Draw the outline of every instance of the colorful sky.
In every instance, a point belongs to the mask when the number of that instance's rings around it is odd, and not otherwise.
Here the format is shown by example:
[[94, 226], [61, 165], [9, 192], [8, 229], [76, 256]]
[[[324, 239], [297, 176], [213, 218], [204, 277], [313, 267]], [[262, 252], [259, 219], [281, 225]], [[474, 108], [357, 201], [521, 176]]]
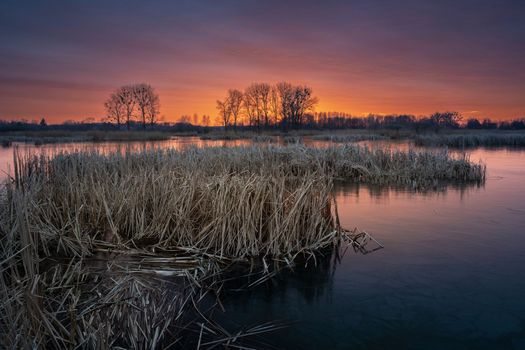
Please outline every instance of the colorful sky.
[[223, 96], [227, 88], [243, 88], [251, 82], [268, 82], [287, 81], [311, 85], [320, 100], [317, 110], [346, 112], [358, 115], [370, 113], [409, 113], [419, 115], [441, 110], [456, 110], [467, 116], [490, 117], [504, 119], [525, 116], [525, 0], [455, 0], [425, 1], [421, 0], [303, 1], [270, 0], [206, 1], [150, 1], [110, 0], [45, 1], [3, 0], [0, 7], [0, 119], [36, 119], [44, 116], [49, 122], [60, 122], [67, 119], [81, 120], [90, 117], [101, 118], [104, 114], [103, 101], [112, 90], [121, 85], [136, 82], [147, 82], [156, 87], [161, 99], [161, 114], [168, 120], [176, 120], [182, 114], [215, 114], [215, 100]]

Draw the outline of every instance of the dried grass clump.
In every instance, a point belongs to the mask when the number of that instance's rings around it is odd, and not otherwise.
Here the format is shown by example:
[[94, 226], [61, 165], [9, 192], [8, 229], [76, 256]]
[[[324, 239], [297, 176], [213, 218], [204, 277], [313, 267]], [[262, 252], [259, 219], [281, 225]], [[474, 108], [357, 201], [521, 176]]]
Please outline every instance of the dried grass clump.
[[45, 244], [69, 255], [84, 256], [101, 242], [108, 242], [120, 247], [137, 247], [153, 246], [165, 249], [179, 247], [201, 251], [221, 257], [240, 257], [266, 255], [274, 257], [293, 254], [329, 243], [333, 238], [334, 227], [330, 212], [331, 180], [319, 174], [310, 173], [300, 177], [276, 176], [267, 171], [258, 174], [244, 169], [237, 171], [224, 167], [212, 171], [209, 164], [201, 163], [201, 169], [192, 165], [199, 159], [190, 152], [166, 151], [104, 155], [96, 153], [80, 153], [51, 156], [19, 158], [15, 165], [15, 180], [7, 186], [8, 209], [10, 226], [15, 227], [15, 219], [19, 211], [14, 202], [27, 208], [26, 222], [31, 235], [37, 235]]
[[173, 150], [164, 150], [153, 152], [130, 154], [126, 156], [127, 162], [120, 162], [121, 156], [89, 155], [96, 158], [95, 163], [107, 161], [123, 163], [118, 167], [134, 164], [147, 168], [155, 168], [160, 163], [173, 168], [207, 176], [218, 174], [245, 173], [279, 177], [298, 177], [316, 173], [322, 176], [356, 182], [407, 186], [419, 189], [432, 187], [441, 182], [483, 182], [485, 178], [485, 165], [472, 163], [466, 155], [453, 157], [446, 151], [392, 151], [388, 149], [375, 149], [354, 145], [344, 145], [321, 148], [309, 147], [298, 144], [284, 146], [273, 145], [259, 146], [189, 148], [181, 151]]

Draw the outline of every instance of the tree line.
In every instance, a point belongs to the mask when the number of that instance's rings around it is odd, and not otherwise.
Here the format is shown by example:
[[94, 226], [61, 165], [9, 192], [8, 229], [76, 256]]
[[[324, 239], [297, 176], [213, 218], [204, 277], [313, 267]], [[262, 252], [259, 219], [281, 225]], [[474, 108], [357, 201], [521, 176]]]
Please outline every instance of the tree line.
[[235, 129], [240, 125], [252, 127], [257, 129], [275, 127], [280, 127], [284, 130], [291, 128], [295, 129], [300, 128], [305, 124], [308, 113], [313, 111], [319, 100], [313, 95], [313, 91], [311, 87], [304, 85], [296, 85], [286, 82], [281, 82], [274, 85], [266, 83], [253, 83], [247, 87], [243, 91], [236, 89], [229, 89], [225, 98], [221, 100], [217, 100], [217, 108], [222, 126], [226, 129], [232, 128]]
[[206, 132], [213, 124], [220, 125], [226, 129], [243, 129], [257, 130], [273, 128], [281, 128], [285, 131], [289, 129], [412, 129], [417, 132], [436, 131], [442, 129], [525, 130], [525, 117], [507, 121], [495, 121], [488, 118], [465, 118], [458, 112], [437, 112], [427, 116], [416, 116], [408, 114], [378, 115], [374, 114], [358, 117], [347, 113], [333, 112], [315, 112], [315, 107], [318, 103], [318, 98], [314, 96], [312, 88], [305, 85], [295, 85], [288, 82], [281, 82], [276, 84], [260, 83], [252, 83], [243, 90], [229, 89], [224, 99], [216, 101], [218, 115], [214, 117], [209, 115], [185, 115], [179, 118], [179, 123], [159, 123], [160, 98], [152, 86], [145, 83], [125, 85], [112, 92], [104, 103], [106, 115], [102, 123], [96, 123], [94, 118], [88, 118], [80, 122], [70, 120], [58, 125], [48, 125], [44, 118], [39, 121], [0, 121], [0, 131], [14, 131], [47, 129], [74, 130], [102, 129], [106, 130], [119, 129], [125, 124], [127, 129], [139, 127], [169, 130]]
[[[525, 130], [525, 117], [506, 121], [498, 121], [487, 118], [480, 119], [474, 118], [463, 119], [459, 113], [453, 112], [443, 112], [435, 113], [429, 116], [397, 115], [377, 115], [371, 114], [364, 117], [338, 112], [319, 112], [315, 113], [306, 113], [303, 117], [302, 128], [319, 130], [332, 129], [392, 129], [396, 130], [411, 129], [417, 132], [428, 132], [446, 129], [499, 130]], [[117, 130], [121, 128], [114, 122], [110, 122], [105, 117], [103, 122], [96, 122], [94, 118], [87, 118], [81, 121], [67, 120], [59, 124], [47, 124], [45, 117], [38, 120], [0, 120], [0, 132], [32, 130], [70, 130], [74, 131], [97, 130]], [[158, 122], [149, 129], [183, 132], [206, 132], [213, 129], [211, 116], [194, 114], [193, 116], [185, 115], [181, 117], [178, 122]], [[133, 120], [129, 123], [133, 129], [142, 128], [143, 124], [137, 120]], [[240, 130], [253, 129], [253, 126], [241, 124], [236, 125]], [[449, 114], [458, 115], [453, 117]]]
[[125, 123], [129, 130], [133, 121], [139, 121], [144, 129], [148, 124], [152, 126], [159, 120], [160, 100], [158, 96], [151, 85], [143, 83], [138, 84], [126, 85], [119, 88], [112, 93], [104, 103], [104, 105], [107, 115], [107, 121], [116, 123], [119, 127]]
[[317, 113], [311, 116], [310, 121], [304, 127], [322, 129], [412, 129], [418, 132], [435, 131], [442, 129], [468, 129], [491, 130], [499, 129], [502, 130], [525, 130], [525, 118], [520, 118], [508, 121], [495, 121], [489, 118], [465, 118], [458, 112], [447, 112], [437, 112], [427, 116], [416, 116], [407, 114], [393, 115], [380, 115], [370, 114], [364, 117], [357, 117], [349, 114], [336, 112], [323, 112]]

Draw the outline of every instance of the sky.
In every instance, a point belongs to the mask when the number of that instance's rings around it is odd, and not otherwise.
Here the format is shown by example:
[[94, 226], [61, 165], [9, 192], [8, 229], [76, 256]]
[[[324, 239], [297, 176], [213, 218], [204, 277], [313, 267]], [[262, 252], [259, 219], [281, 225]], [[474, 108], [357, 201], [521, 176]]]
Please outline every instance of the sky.
[[144, 82], [154, 86], [161, 99], [161, 113], [167, 121], [174, 121], [184, 114], [215, 115], [216, 100], [224, 97], [228, 88], [243, 88], [253, 82], [274, 82], [284, 81], [311, 86], [320, 102], [316, 111], [340, 111], [356, 115], [402, 113], [420, 115], [447, 110], [457, 111], [468, 117], [503, 119], [525, 117], [525, 0], [435, 0], [361, 0], [287, 1], [283, 0], [167, 1], [95, 0], [45, 1], [3, 0], [0, 4], [0, 119], [45, 119], [51, 123], [104, 117], [103, 102], [111, 92], [121, 85]]

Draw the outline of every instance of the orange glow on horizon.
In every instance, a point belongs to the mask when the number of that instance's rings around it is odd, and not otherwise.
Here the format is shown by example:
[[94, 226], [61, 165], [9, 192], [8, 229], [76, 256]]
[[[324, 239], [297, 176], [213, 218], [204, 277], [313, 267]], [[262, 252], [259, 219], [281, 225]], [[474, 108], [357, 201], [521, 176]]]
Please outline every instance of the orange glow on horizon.
[[[360, 91], [356, 88], [349, 89], [346, 95], [343, 90], [336, 87], [315, 87], [315, 84], [308, 84], [314, 87], [314, 94], [319, 98], [319, 102], [315, 109], [316, 112], [340, 112], [350, 114], [356, 117], [363, 117], [370, 114], [382, 115], [395, 114], [409, 114], [417, 116], [429, 115], [437, 111], [458, 111], [466, 118], [475, 117], [479, 119], [490, 118], [494, 120], [507, 120], [525, 117], [521, 109], [516, 107], [505, 107], [500, 104], [493, 106], [487, 101], [477, 105], [452, 99], [449, 104], [443, 99], [430, 96], [423, 96], [411, 98], [403, 95], [403, 93], [389, 90], [381, 93], [378, 89], [373, 95], [367, 95], [367, 91]], [[27, 101], [24, 106], [25, 113], [12, 112], [7, 115], [0, 115], [0, 119], [11, 120], [38, 120], [43, 117], [50, 123], [60, 123], [68, 120], [81, 121], [91, 117], [98, 121], [103, 119], [105, 114], [103, 106], [103, 101], [112, 90], [92, 92], [83, 98], [75, 97], [72, 101], [64, 103], [53, 102], [53, 99], [37, 98], [33, 101]], [[219, 88], [183, 91], [179, 90], [157, 89], [161, 103], [160, 114], [164, 122], [178, 122], [182, 116], [189, 116], [192, 123], [195, 113], [199, 116], [199, 124], [202, 115], [210, 115], [211, 125], [216, 125], [217, 112], [216, 107], [216, 100], [224, 98], [228, 87]], [[250, 83], [230, 85], [239, 88]]]

